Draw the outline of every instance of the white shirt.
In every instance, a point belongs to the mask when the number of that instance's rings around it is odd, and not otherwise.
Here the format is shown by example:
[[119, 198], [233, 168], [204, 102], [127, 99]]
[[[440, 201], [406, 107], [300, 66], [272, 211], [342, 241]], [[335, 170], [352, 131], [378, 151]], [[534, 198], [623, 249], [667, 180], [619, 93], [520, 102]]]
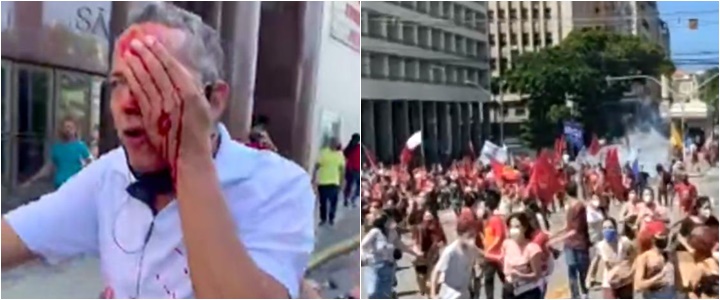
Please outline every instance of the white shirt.
[[457, 239], [447, 246], [442, 252], [435, 267], [435, 271], [442, 274], [440, 291], [438, 293], [438, 299], [465, 299], [469, 298], [469, 289], [472, 278], [472, 270], [476, 260], [478, 251], [474, 246], [463, 251], [461, 241]]
[[[116, 149], [104, 155], [70, 179], [56, 191], [7, 214], [5, 218], [30, 250], [51, 263], [55, 263], [85, 254], [100, 256], [103, 281], [116, 298], [193, 298], [194, 294], [190, 276], [177, 202], [173, 201], [154, 217], [149, 207], [126, 192], [126, 187], [135, 180], [127, 165], [125, 153], [122, 149]], [[236, 223], [237, 236], [257, 266], [282, 284], [292, 297], [298, 297], [300, 281], [306, 269], [314, 244], [314, 209], [315, 197], [308, 174], [296, 164], [270, 151], [257, 151], [233, 141], [224, 126], [220, 125], [221, 143], [215, 158], [215, 165], [227, 206]]]

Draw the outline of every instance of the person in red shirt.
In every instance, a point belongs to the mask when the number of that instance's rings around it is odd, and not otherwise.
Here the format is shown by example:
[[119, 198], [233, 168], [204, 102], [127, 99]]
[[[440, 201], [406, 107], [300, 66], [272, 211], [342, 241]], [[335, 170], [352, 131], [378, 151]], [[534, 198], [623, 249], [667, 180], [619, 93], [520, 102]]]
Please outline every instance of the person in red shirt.
[[266, 131], [262, 129], [253, 129], [249, 135], [249, 143], [245, 144], [249, 147], [259, 150], [268, 150], [276, 152], [277, 149]]
[[694, 201], [697, 196], [697, 188], [692, 184], [689, 181], [687, 174], [679, 173], [676, 178], [676, 182], [674, 186], [677, 196], [679, 200], [679, 205], [683, 213], [687, 214], [695, 204]]
[[483, 268], [484, 272], [484, 284], [486, 299], [493, 299], [495, 291], [494, 286], [496, 273], [504, 285], [505, 281], [505, 274], [503, 273], [502, 256], [502, 245], [507, 236], [507, 232], [504, 217], [498, 209], [500, 202], [500, 196], [496, 194], [488, 193], [486, 200], [485, 199], [486, 208], [491, 214], [484, 223], [484, 236], [483, 247], [485, 251], [485, 264]]
[[356, 200], [359, 196], [360, 190], [360, 183], [361, 161], [360, 157], [361, 153], [360, 146], [360, 135], [356, 133], [352, 135], [352, 137], [348, 144], [343, 151], [346, 160], [346, 164], [344, 196], [344, 206], [347, 207], [349, 203], [354, 207], [356, 207]]

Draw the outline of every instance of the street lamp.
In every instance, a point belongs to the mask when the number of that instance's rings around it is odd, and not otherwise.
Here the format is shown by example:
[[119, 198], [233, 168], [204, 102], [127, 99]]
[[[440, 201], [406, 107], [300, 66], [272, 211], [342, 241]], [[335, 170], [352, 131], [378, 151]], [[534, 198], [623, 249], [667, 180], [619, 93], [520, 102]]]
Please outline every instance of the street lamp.
[[[489, 99], [493, 102], [498, 102], [500, 106], [500, 113], [501, 117], [500, 122], [500, 143], [504, 145], [504, 125], [505, 121], [504, 110], [504, 103], [503, 98], [502, 87], [499, 93], [499, 97], [496, 98], [491, 92], [485, 89], [477, 83], [470, 81], [466, 81], [463, 83], [467, 86], [470, 86], [476, 88], [486, 95], [487, 95]], [[481, 113], [484, 107], [482, 101], [478, 101], [480, 102]]]

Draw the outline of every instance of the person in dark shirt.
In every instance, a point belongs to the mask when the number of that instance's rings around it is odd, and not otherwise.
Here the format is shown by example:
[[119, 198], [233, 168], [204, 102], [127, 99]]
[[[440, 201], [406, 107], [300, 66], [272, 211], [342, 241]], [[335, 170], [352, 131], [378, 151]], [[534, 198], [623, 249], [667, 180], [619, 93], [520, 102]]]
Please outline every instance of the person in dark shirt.
[[356, 133], [352, 135], [351, 139], [343, 151], [346, 160], [345, 183], [344, 192], [343, 194], [344, 206], [347, 207], [349, 203], [352, 204], [352, 207], [356, 207], [356, 201], [360, 194], [360, 135]]
[[585, 282], [590, 263], [589, 250], [591, 246], [588, 228], [585, 203], [578, 199], [577, 186], [568, 186], [566, 193], [568, 200], [568, 207], [566, 215], [566, 226], [554, 236], [548, 244], [554, 244], [564, 240], [564, 254], [568, 270], [569, 283], [572, 298], [576, 299], [587, 298], [588, 293], [588, 289]]
[[667, 207], [672, 207], [672, 198], [670, 197], [672, 193], [668, 192], [672, 190], [672, 175], [667, 169], [666, 171], [662, 164], [657, 164], [656, 169], [658, 176], [659, 180], [657, 188], [658, 203]]
[[699, 197], [695, 205], [691, 210], [688, 216], [679, 222], [680, 227], [678, 231], [676, 251], [687, 251], [692, 253], [694, 249], [689, 245], [687, 239], [690, 235], [693, 229], [699, 226], [707, 226], [717, 232], [719, 223], [717, 218], [712, 215], [712, 210], [710, 198], [703, 196]]

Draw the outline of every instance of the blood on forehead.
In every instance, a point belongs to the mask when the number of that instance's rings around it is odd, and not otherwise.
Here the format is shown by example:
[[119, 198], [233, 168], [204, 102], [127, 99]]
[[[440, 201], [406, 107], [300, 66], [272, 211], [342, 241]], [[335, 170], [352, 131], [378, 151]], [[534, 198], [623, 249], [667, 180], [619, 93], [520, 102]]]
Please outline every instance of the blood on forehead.
[[177, 44], [182, 41], [182, 35], [180, 30], [171, 28], [165, 25], [158, 23], [149, 22], [147, 23], [135, 24], [128, 28], [124, 34], [120, 36], [117, 42], [117, 49], [119, 54], [122, 55], [129, 50], [132, 51], [130, 44], [133, 39], [141, 39], [147, 36], [153, 36], [161, 43], [167, 47], [175, 49]]

